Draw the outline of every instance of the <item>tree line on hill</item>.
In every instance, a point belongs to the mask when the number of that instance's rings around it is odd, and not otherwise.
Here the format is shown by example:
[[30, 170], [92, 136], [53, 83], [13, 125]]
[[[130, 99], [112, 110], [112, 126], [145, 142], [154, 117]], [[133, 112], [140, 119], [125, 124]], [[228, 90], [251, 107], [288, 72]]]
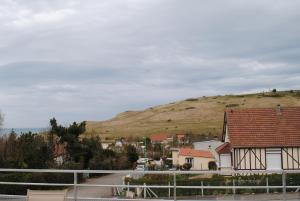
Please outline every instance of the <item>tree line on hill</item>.
[[[112, 150], [107, 150], [102, 148], [100, 137], [81, 138], [81, 134], [85, 133], [85, 122], [77, 123], [75, 122], [67, 127], [58, 124], [55, 118], [50, 120], [50, 132], [39, 134], [29, 132], [18, 135], [13, 131], [8, 135], [0, 136], [0, 168], [21, 168], [44, 169], [52, 168], [73, 169], [131, 169], [138, 158], [138, 155], [135, 147], [131, 145], [127, 145], [122, 152], [116, 152]], [[59, 163], [57, 161], [57, 147], [59, 146], [63, 147], [65, 153], [61, 156], [63, 161]]]

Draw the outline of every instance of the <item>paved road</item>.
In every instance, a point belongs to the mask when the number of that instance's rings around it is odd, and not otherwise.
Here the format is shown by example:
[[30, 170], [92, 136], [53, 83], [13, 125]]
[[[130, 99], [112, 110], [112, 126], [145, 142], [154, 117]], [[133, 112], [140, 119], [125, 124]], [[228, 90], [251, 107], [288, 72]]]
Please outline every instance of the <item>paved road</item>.
[[[113, 188], [111, 187], [78, 187], [77, 194], [78, 197], [86, 197], [101, 198], [99, 197], [105, 198], [109, 198], [113, 196]], [[116, 184], [122, 184], [123, 182], [122, 178], [126, 175], [123, 174], [112, 174], [108, 175], [97, 178], [88, 179], [85, 183], [88, 184]], [[72, 187], [68, 192], [68, 196], [72, 197], [74, 195], [74, 191]]]
[[[103, 198], [109, 198], [113, 197], [113, 188], [111, 187], [77, 187], [77, 196], [80, 197]], [[111, 174], [109, 175], [108, 175], [97, 178], [88, 179], [85, 183], [88, 184], [123, 184], [123, 180], [122, 178], [126, 175], [122, 174]], [[0, 201], [23, 201], [26, 199], [20, 199], [4, 198], [0, 198]], [[73, 188], [70, 188], [68, 192], [68, 197], [73, 197], [74, 193], [74, 192]]]

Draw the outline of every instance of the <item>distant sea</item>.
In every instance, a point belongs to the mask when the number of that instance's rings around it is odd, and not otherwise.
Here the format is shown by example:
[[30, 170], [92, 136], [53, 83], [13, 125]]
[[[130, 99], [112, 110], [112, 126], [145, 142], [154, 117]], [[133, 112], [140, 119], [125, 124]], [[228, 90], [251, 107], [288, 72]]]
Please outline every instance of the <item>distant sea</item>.
[[37, 133], [41, 132], [46, 131], [49, 129], [47, 128], [1, 128], [0, 131], [0, 135], [9, 134], [12, 130], [17, 134], [32, 132], [33, 133]]

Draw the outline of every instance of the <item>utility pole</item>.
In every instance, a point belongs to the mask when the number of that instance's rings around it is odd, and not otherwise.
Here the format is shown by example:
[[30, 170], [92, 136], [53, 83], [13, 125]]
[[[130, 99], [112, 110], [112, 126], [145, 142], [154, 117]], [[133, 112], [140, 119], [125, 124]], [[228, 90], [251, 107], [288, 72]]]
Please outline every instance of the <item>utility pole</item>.
[[147, 139], [148, 138], [144, 137], [144, 142], [145, 148], [144, 152], [145, 154], [144, 155], [146, 159], [147, 157]]

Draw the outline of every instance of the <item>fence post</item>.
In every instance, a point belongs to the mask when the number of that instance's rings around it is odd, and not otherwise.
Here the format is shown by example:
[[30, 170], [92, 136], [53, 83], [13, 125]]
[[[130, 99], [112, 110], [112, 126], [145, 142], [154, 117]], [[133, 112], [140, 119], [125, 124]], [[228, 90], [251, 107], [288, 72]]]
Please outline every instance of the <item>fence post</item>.
[[147, 194], [146, 183], [144, 183], [144, 192], [143, 190], [144, 195], [144, 199], [146, 199]]
[[232, 192], [233, 190], [233, 195], [236, 195], [236, 187], [235, 189], [236, 183], [234, 178], [233, 180], [233, 185]]
[[173, 177], [174, 186], [173, 193], [174, 201], [178, 200], [177, 199], [176, 194], [176, 172], [174, 172]]
[[171, 195], [171, 185], [169, 180], [168, 184], [169, 188], [168, 189], [168, 196], [170, 199]]
[[201, 195], [203, 198], [204, 195], [203, 182], [202, 180], [201, 183], [201, 188], [202, 186], [201, 191]]
[[127, 182], [127, 195], [129, 195], [130, 188], [129, 190], [130, 183], [128, 182]]
[[269, 194], [269, 183], [268, 174], [266, 177], [266, 193]]
[[283, 200], [286, 201], [286, 172], [283, 171], [282, 174], [282, 179], [283, 193]]
[[77, 201], [77, 189], [78, 177], [76, 176], [78, 176], [76, 171], [75, 173], [74, 171], [74, 200]]

